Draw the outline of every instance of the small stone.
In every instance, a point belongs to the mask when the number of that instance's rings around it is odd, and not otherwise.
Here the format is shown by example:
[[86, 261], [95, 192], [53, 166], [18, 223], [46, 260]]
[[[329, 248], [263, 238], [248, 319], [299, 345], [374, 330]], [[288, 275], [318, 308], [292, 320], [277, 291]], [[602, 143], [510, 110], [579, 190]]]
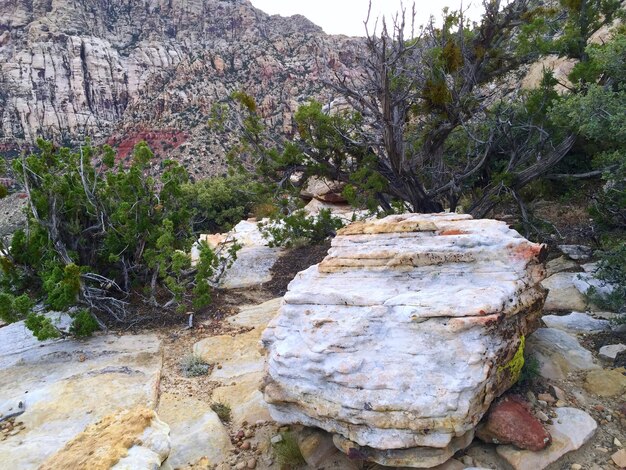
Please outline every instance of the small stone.
[[515, 398], [505, 398], [491, 407], [486, 419], [476, 430], [476, 435], [486, 443], [507, 444], [512, 444], [519, 448], [537, 451], [544, 449], [551, 441], [551, 436], [543, 427], [541, 423], [530, 413], [524, 403]]
[[538, 400], [543, 401], [550, 404], [556, 402], [556, 400], [551, 394], [547, 393], [542, 393], [537, 395]]
[[254, 434], [252, 430], [248, 429], [246, 431], [245, 429], [244, 436], [245, 438], [249, 438], [253, 436]]
[[600, 370], [593, 370], [588, 373], [583, 387], [590, 393], [594, 394], [601, 397], [611, 397], [622, 394], [626, 389], [626, 375], [624, 375], [626, 370], [623, 368], [608, 370], [609, 369]]
[[282, 435], [278, 434], [279, 435], [276, 435], [271, 438], [271, 442], [272, 444], [276, 444], [282, 442], [283, 438]]
[[236, 464], [235, 469], [238, 470], [245, 470], [247, 465], [245, 462], [240, 462]]
[[618, 438], [614, 438], [614, 441], [613, 442], [616, 447], [622, 447], [622, 443], [621, 442]]
[[249, 450], [251, 447], [251, 443], [248, 441], [246, 441], [242, 443], [240, 447], [243, 450]]
[[324, 467], [324, 462], [329, 461], [338, 450], [333, 441], [332, 435], [323, 431], [311, 428], [305, 428], [297, 433], [297, 442], [302, 456], [308, 465], [312, 468], [319, 468]]
[[564, 391], [560, 388], [556, 386], [552, 385], [551, 388], [553, 393], [557, 398], [558, 400], [567, 401], [567, 397]]
[[560, 408], [568, 406], [567, 402], [560, 400], [558, 400], [555, 405], [556, 407]]
[[566, 378], [567, 374], [584, 370], [590, 370], [599, 368], [593, 361], [593, 356], [591, 352], [581, 346], [575, 337], [561, 330], [550, 328], [541, 328], [528, 337], [526, 344], [526, 350], [529, 354], [534, 355], [539, 362], [540, 367], [539, 372], [542, 377], [554, 380], [561, 380]]
[[542, 407], [547, 407], [548, 403], [546, 401], [542, 400], [537, 400], [537, 404]]
[[596, 319], [585, 313], [577, 312], [573, 312], [565, 316], [549, 315], [544, 315], [542, 318], [543, 322], [550, 328], [556, 328], [571, 333], [590, 333], [610, 330], [610, 322], [606, 320], [602, 320]]
[[620, 344], [607, 345], [600, 348], [599, 352], [599, 356], [603, 359], [613, 362], [619, 353], [626, 350], [626, 345], [620, 343]]
[[535, 412], [536, 417], [541, 421], [544, 422], [548, 422], [550, 419], [547, 414], [540, 410], [539, 410]]
[[251, 459], [249, 459], [246, 464], [247, 469], [255, 469], [257, 464], [257, 460], [253, 458]]
[[474, 465], [474, 460], [471, 456], [467, 455], [466, 455], [462, 457], [461, 460], [465, 465], [469, 467], [473, 467]]
[[592, 250], [589, 246], [581, 245], [559, 245], [558, 247], [561, 252], [568, 257], [573, 260], [580, 261], [585, 261], [589, 259], [592, 254]]
[[567, 273], [563, 272], [552, 275], [541, 283], [546, 288], [550, 290], [544, 306], [545, 311], [563, 311], [561, 312], [584, 311], [587, 307], [587, 300], [579, 291], [574, 284], [579, 273]]
[[608, 453], [609, 451], [609, 449], [605, 447], [598, 447], [596, 448], [599, 452], [604, 453]]
[[611, 458], [616, 465], [620, 468], [622, 468], [626, 467], [626, 451], [625, 449], [621, 449], [612, 455]]
[[570, 470], [582, 470], [582, 465], [574, 463], [570, 466]]
[[544, 468], [556, 461], [565, 454], [579, 448], [591, 439], [597, 429], [597, 425], [593, 418], [583, 411], [575, 408], [559, 408], [555, 410], [557, 417], [552, 425], [546, 426], [552, 437], [552, 444], [541, 451], [537, 452], [526, 450], [519, 450], [512, 446], [497, 446], [495, 451], [517, 470], [535, 470]]

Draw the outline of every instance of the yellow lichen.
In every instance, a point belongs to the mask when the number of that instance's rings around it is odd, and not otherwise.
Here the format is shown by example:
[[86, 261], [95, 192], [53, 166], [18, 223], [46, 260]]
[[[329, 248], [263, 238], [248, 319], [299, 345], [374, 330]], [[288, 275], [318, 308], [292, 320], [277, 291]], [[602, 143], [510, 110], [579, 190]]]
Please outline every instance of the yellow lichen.
[[508, 371], [513, 379], [513, 382], [517, 382], [519, 378], [525, 362], [524, 357], [525, 337], [523, 334], [520, 338], [520, 343], [515, 355], [508, 363], [498, 368], [498, 374], [504, 371]]

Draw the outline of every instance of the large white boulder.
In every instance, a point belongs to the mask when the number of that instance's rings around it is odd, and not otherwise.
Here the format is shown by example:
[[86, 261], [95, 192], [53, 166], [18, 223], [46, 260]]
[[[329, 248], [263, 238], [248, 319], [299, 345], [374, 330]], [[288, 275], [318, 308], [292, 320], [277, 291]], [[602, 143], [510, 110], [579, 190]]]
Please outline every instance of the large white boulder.
[[[279, 312], [262, 335], [262, 343], [269, 353], [263, 392], [273, 418], [280, 423], [300, 423], [338, 434], [341, 449], [381, 463], [401, 461], [404, 466], [435, 466], [447, 460], [484, 414], [493, 400], [517, 380], [523, 361], [524, 337], [535, 329], [547, 293], [539, 284], [546, 272], [540, 260], [542, 246], [529, 242], [501, 222], [490, 220], [473, 220], [470, 216], [454, 214], [419, 215], [411, 214], [352, 224], [339, 232], [325, 260], [298, 274], [291, 284]], [[417, 449], [422, 447], [438, 448], [440, 453]], [[427, 465], [417, 460], [428, 452]]]

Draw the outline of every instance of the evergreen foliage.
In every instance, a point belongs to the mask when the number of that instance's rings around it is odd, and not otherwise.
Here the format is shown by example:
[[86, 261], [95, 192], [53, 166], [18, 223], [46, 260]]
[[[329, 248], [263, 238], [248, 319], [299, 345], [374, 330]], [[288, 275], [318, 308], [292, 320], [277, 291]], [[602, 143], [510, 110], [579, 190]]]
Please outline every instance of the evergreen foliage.
[[241, 178], [216, 179], [192, 185], [184, 168], [174, 161], [162, 162], [160, 178], [153, 177], [154, 154], [144, 141], [136, 145], [130, 164], [116, 163], [114, 151], [107, 146], [95, 148], [88, 144], [74, 150], [39, 140], [37, 152], [14, 161], [13, 169], [27, 193], [29, 202], [28, 229], [17, 231], [0, 259], [0, 304], [0, 316], [5, 322], [26, 319], [26, 324], [40, 340], [56, 337], [61, 334], [46, 316], [32, 313], [31, 297], [40, 298], [49, 309], [66, 311], [76, 306], [83, 306], [74, 313], [70, 333], [78, 337], [87, 336], [107, 322], [127, 323], [139, 320], [130, 307], [131, 296], [138, 296], [143, 302], [156, 307], [184, 311], [192, 304], [194, 308], [203, 308], [211, 301], [209, 280], [222, 260], [206, 245], [201, 246], [199, 262], [193, 267], [189, 253], [195, 240], [194, 227], [221, 229], [235, 223], [244, 216], [251, 205], [250, 197]]

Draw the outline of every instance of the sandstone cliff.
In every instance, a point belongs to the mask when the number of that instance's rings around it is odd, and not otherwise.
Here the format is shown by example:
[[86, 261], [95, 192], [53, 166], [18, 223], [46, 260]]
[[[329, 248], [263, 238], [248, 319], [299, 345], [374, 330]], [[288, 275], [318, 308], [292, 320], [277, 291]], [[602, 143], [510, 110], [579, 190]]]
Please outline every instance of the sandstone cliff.
[[325, 35], [322, 30], [301, 16], [286, 18], [268, 15], [254, 8], [248, 0], [150, 0], [139, 2], [116, 0], [8, 0], [0, 4], [0, 148], [5, 149], [32, 144], [39, 135], [64, 143], [90, 136], [99, 141], [107, 140], [119, 146], [123, 158], [136, 141], [146, 139], [159, 153], [180, 158], [198, 174], [207, 174], [222, 168], [223, 156], [233, 140], [208, 129], [206, 124], [214, 104], [223, 102], [233, 90], [243, 89], [255, 97], [271, 128], [278, 133], [291, 133], [293, 111], [311, 97], [330, 98], [322, 91], [319, 79], [322, 72], [346, 73], [354, 62], [358, 39]]

